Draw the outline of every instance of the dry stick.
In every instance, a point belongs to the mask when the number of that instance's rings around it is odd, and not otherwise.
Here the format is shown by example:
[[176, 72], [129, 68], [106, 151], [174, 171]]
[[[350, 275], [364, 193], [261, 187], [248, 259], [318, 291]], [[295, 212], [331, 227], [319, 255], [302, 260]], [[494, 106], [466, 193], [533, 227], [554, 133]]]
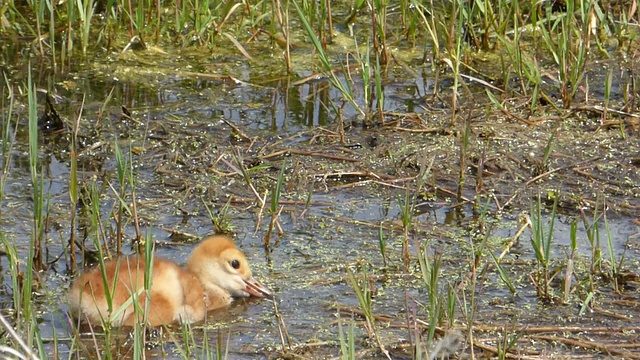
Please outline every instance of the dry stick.
[[[256, 220], [256, 227], [254, 235], [257, 234], [260, 228], [260, 224], [262, 221], [262, 214], [267, 203], [267, 198], [268, 190], [265, 190], [264, 197], [260, 197], [257, 190], [254, 188], [248, 173], [244, 166], [240, 157], [240, 151], [236, 148], [236, 153], [232, 156], [240, 168], [238, 169], [230, 163], [223, 158], [221, 160], [229, 166], [237, 171], [239, 171], [247, 184], [251, 189], [257, 200], [260, 205], [260, 210], [258, 213], [258, 217]], [[268, 244], [269, 238], [267, 237], [265, 242], [265, 246], [269, 245]], [[269, 236], [269, 234], [266, 235]]]
[[234, 157], [240, 169], [236, 168], [236, 167], [231, 165], [225, 158], [220, 159], [226, 164], [237, 171], [244, 177], [246, 182], [258, 200], [261, 205], [261, 207], [265, 207], [266, 197], [266, 193], [264, 199], [260, 197], [257, 191], [251, 182], [249, 177], [242, 163], [239, 152], [234, 156]]
[[[525, 334], [530, 334], [547, 333], [551, 332], [556, 333], [561, 333], [604, 334], [610, 334], [614, 335], [624, 332], [634, 333], [640, 331], [640, 326], [627, 326], [609, 327], [605, 326], [599, 327], [565, 326], [540, 326], [516, 325], [518, 332]], [[620, 354], [628, 356], [628, 352], [619, 352], [611, 347], [640, 347], [640, 344], [631, 345], [627, 344], [619, 344], [608, 346], [607, 345], [563, 338], [559, 338], [549, 335], [532, 335], [532, 337], [551, 341], [559, 341], [587, 348], [594, 348], [605, 351], [608, 351], [613, 354]], [[498, 324], [494, 325], [473, 325], [472, 330], [478, 332], [494, 332], [504, 330], [505, 326], [509, 326], [513, 327], [513, 324]], [[394, 328], [404, 328], [407, 326], [402, 323], [393, 323], [388, 326]], [[427, 328], [428, 323], [418, 319], [417, 323]], [[640, 355], [636, 355], [636, 358], [640, 359]], [[581, 344], [576, 342], [583, 342]]]
[[[347, 188], [353, 188], [358, 187], [372, 183], [389, 187], [406, 190], [406, 187], [393, 184], [386, 183], [381, 181], [367, 180], [362, 180], [364, 181], [360, 181], [341, 185], [336, 186], [329, 188], [332, 190], [339, 190]], [[330, 190], [329, 189], [324, 182], [326, 190]]]
[[608, 303], [612, 304], [619, 305], [627, 306], [636, 307], [640, 308], [640, 302], [636, 301], [628, 300], [599, 300], [604, 303]]
[[[291, 350], [291, 343], [287, 328], [285, 323], [278, 309], [277, 300], [274, 295], [273, 302], [274, 314], [275, 318], [276, 317], [280, 339], [281, 340], [282, 348], [283, 353], [286, 353]], [[286, 342], [285, 340], [286, 337]]]
[[546, 172], [537, 176], [536, 176], [525, 183], [524, 186], [528, 186], [540, 179], [548, 176], [554, 173], [564, 169], [572, 167], [573, 166], [562, 166], [564, 167], [557, 168]]
[[598, 165], [595, 165], [585, 166], [577, 168], [572, 169], [572, 171], [587, 178], [587, 179], [600, 182], [604, 186], [609, 187], [613, 187], [624, 188], [628, 186], [623, 182], [624, 180], [615, 181], [606, 177], [595, 174], [591, 174], [581, 170], [591, 168]]
[[[388, 182], [407, 182], [415, 180], [417, 177], [399, 178], [394, 178], [387, 176], [379, 175], [370, 171], [365, 171], [361, 172], [350, 172], [326, 174], [315, 174], [316, 177], [322, 176], [322, 177], [346, 175], [364, 176], [387, 180], [388, 181], [366, 180], [332, 187], [331, 190], [339, 190], [345, 188], [354, 187], [371, 183], [373, 183], [389, 187], [401, 189], [405, 189], [405, 187], [392, 184]], [[440, 191], [449, 196], [455, 197], [457, 195], [452, 191], [443, 187], [439, 187], [428, 184], [424, 186], [428, 186], [436, 192]], [[473, 201], [463, 196], [462, 198], [463, 202], [451, 207], [457, 207]], [[325, 187], [328, 191], [329, 189], [325, 183]]]
[[254, 61], [253, 57], [251, 57], [251, 56], [242, 45], [234, 36], [226, 32], [221, 34], [227, 37], [246, 59], [250, 61]]
[[[616, 335], [624, 332], [631, 333], [640, 332], [640, 326], [598, 326], [594, 327], [576, 326], [534, 326], [522, 324], [503, 324], [497, 323], [493, 325], [473, 325], [472, 328], [474, 332], [495, 332], [504, 330], [505, 327], [517, 328], [519, 333], [528, 334], [551, 333], [572, 333], [595, 334], [609, 334]], [[389, 325], [392, 327], [406, 328], [406, 325], [402, 323], [394, 323]], [[430, 324], [418, 319], [417, 322], [427, 327]], [[466, 327], [455, 327], [464, 330]]]
[[260, 157], [261, 159], [266, 160], [276, 157], [284, 155], [288, 155], [292, 154], [309, 156], [325, 158], [350, 162], [361, 162], [361, 160], [343, 156], [337, 155], [328, 154], [295, 149], [285, 149], [283, 150], [278, 150], [266, 155]]
[[582, 170], [582, 169], [592, 167], [590, 166], [588, 167], [576, 168], [572, 169], [573, 172], [586, 178], [590, 180], [604, 180], [602, 179], [596, 179], [595, 175], [593, 174], [588, 173]]
[[531, 179], [524, 184], [524, 186], [527, 186], [536, 181], [544, 177], [546, 177], [558, 171], [563, 170], [570, 168], [572, 168], [581, 167], [578, 165], [580, 165], [597, 160], [601, 158], [602, 157], [599, 156], [589, 159], [573, 164], [562, 166], [556, 169], [554, 169], [539, 175]]
[[[196, 240], [200, 239], [200, 236], [198, 236], [193, 234], [178, 230], [165, 227], [165, 226], [160, 225], [156, 227], [164, 231], [169, 233], [170, 236], [179, 236], [188, 238], [195, 241]], [[171, 245], [176, 245], [176, 243], [172, 241]], [[160, 245], [161, 243], [156, 242], [156, 245]]]
[[[340, 140], [343, 145], [347, 144], [345, 135], [344, 124], [343, 113], [344, 103], [343, 106], [340, 106], [337, 111], [338, 125]], [[328, 4], [331, 1], [327, 1]]]
[[[341, 264], [324, 267], [319, 267], [325, 264], [321, 263], [311, 264], [305, 266], [301, 266], [298, 270], [308, 270], [309, 272], [320, 273], [327, 273], [339, 271], [342, 272], [348, 267], [352, 267], [359, 266], [360, 261], [350, 261], [352, 262], [341, 263]], [[313, 285], [322, 284], [324, 279], [318, 279], [313, 281], [309, 284]], [[345, 280], [344, 276], [340, 276], [339, 283]], [[333, 303], [326, 303], [330, 306], [333, 306]], [[298, 251], [299, 254], [303, 252]]]
[[[640, 326], [596, 326], [592, 327], [578, 326], [534, 326], [523, 324], [510, 324], [480, 325], [472, 325], [473, 330], [477, 332], [490, 332], [501, 331], [506, 327], [517, 328], [519, 332], [525, 334], [552, 333], [578, 333], [601, 334], [617, 334], [625, 332], [631, 333], [640, 332]], [[330, 307], [340, 310], [347, 310], [360, 315], [357, 308], [354, 308], [347, 305], [339, 304], [329, 304]], [[321, 270], [313, 270], [316, 272], [329, 272], [337, 270], [346, 265], [337, 265]], [[394, 317], [389, 315], [378, 315], [374, 317], [378, 320], [389, 322]], [[406, 328], [406, 324], [402, 323], [393, 323], [388, 325], [393, 328]], [[416, 322], [426, 327], [429, 323], [416, 318]], [[631, 302], [633, 306], [639, 306], [638, 302]], [[614, 302], [620, 302], [619, 299]]]
[[[205, 171], [209, 171], [214, 173], [217, 176], [222, 177], [226, 177], [235, 176], [239, 173], [235, 171], [227, 173], [217, 170], [215, 168], [219, 162], [223, 159], [226, 154], [221, 154], [212, 165], [205, 170]], [[232, 168], [236, 169], [235, 167]]]
[[500, 262], [504, 256], [508, 253], [510, 249], [518, 240], [527, 227], [531, 228], [532, 224], [530, 218], [526, 215], [522, 215], [524, 222], [523, 224], [517, 232], [512, 239], [507, 245], [503, 251], [497, 259], [499, 263]]
[[217, 163], [217, 162], [221, 161], [231, 169], [233, 170], [233, 172], [228, 174], [231, 175], [242, 175], [242, 171], [239, 169], [233, 164], [224, 158], [225, 155], [226, 157], [226, 154], [221, 154], [214, 164], [214, 167]]
[[[337, 303], [331, 306], [331, 308], [335, 309], [342, 313], [349, 314], [353, 315], [354, 314], [359, 316], [363, 318], [367, 318], [363, 310], [353, 307]], [[378, 315], [372, 314], [374, 319], [373, 320], [390, 323], [395, 319], [393, 317], [385, 315]], [[334, 320], [335, 323], [341, 320]]]
[[[293, 87], [304, 84], [311, 81], [317, 80], [321, 78], [325, 78], [326, 76], [324, 75], [328, 72], [319, 72], [321, 73], [316, 73], [294, 82], [290, 85]], [[356, 68], [360, 65], [356, 63], [352, 64], [349, 64], [341, 66], [343, 67], [333, 69], [332, 68], [331, 73], [341, 73], [344, 67], [344, 69], [348, 69], [356, 67]]]
[[[388, 187], [399, 189], [406, 189], [406, 187], [404, 186], [397, 185], [382, 181], [378, 181], [374, 180], [372, 182], [375, 184], [382, 185]], [[411, 181], [416, 178], [414, 177], [412, 178], [398, 179], [394, 181], [396, 182], [407, 182]]]
[[142, 253], [143, 251], [143, 246], [144, 246], [141, 239], [142, 239], [140, 228], [140, 223], [137, 211], [137, 204], [135, 188], [136, 187], [132, 186], [132, 213], [136, 235], [136, 237], [135, 241], [138, 246], [138, 250], [137, 248], [138, 253]]
[[[346, 281], [346, 278], [342, 276], [334, 276], [330, 279], [318, 279], [310, 282], [310, 285], [314, 286], [321, 285], [325, 286], [334, 284], [343, 283]], [[383, 275], [369, 275], [370, 280], [381, 281], [387, 281], [385, 280], [391, 277], [387, 274]], [[396, 274], [393, 278], [401, 279], [403, 281], [409, 281], [413, 280], [412, 275], [403, 273], [401, 274]], [[315, 273], [322, 272], [326, 273], [330, 271], [326, 269], [319, 269], [314, 271]], [[342, 265], [338, 268], [343, 268], [346, 266]], [[329, 304], [329, 306], [334, 306], [333, 304]], [[400, 253], [401, 249], [396, 252]]]
[[386, 348], [379, 336], [374, 330], [374, 336], [378, 344], [378, 346], [381, 352], [385, 355], [388, 360], [392, 360], [392, 359], [389, 352]]
[[[275, 225], [278, 231], [279, 236], [283, 236], [284, 234], [284, 232], [279, 221], [280, 216], [282, 211], [284, 208], [284, 206], [281, 206], [280, 209], [277, 214], [275, 220]], [[278, 238], [278, 242], [279, 244], [279, 240]]]
[[[372, 349], [364, 349], [355, 353], [355, 359], [360, 359], [365, 358], [366, 355], [370, 353], [373, 353], [374, 350]], [[341, 360], [344, 358], [340, 357], [332, 357], [334, 358], [329, 358], [329, 360]]]
[[548, 335], [533, 335], [532, 338], [549, 341], [553, 341], [562, 343], [573, 346], [578, 346], [582, 347], [586, 349], [593, 349], [600, 350], [612, 355], [623, 355], [627, 359], [640, 359], [640, 354], [635, 353], [635, 354], [629, 351], [621, 349], [617, 349], [613, 346], [609, 346], [602, 344], [590, 341], [577, 340], [554, 336]]
[[533, 178], [528, 181], [522, 186], [516, 190], [514, 194], [504, 203], [503, 207], [505, 207], [513, 201], [518, 195], [520, 190], [522, 190], [527, 186], [543, 177], [545, 177], [555, 172], [566, 169], [575, 167], [579, 168], [581, 165], [601, 159], [600, 155], [595, 157], [581, 161], [577, 163], [569, 165], [566, 165], [537, 176]]
[[288, 74], [291, 74], [292, 70], [291, 61], [291, 56], [290, 52], [291, 50], [290, 41], [288, 7], [288, 0], [287, 3], [287, 7], [284, 12], [281, 5], [280, 0], [275, 0], [275, 4], [277, 4], [277, 8], [276, 12], [278, 21], [280, 24], [280, 29], [285, 39], [285, 47], [283, 56], [285, 60], [287, 71]]
[[[497, 355], [501, 352], [496, 347], [488, 345], [485, 344], [480, 342], [475, 342], [474, 346], [486, 351], [493, 353]], [[533, 357], [524, 356], [519, 354], [517, 355], [512, 354], [508, 353], [504, 353], [505, 358], [510, 359], [515, 359], [536, 360], [541, 358], [537, 356]]]
[[22, 340], [14, 329], [4, 316], [0, 312], [0, 324], [18, 344], [22, 349], [29, 359], [39, 359], [32, 351], [30, 347], [26, 345], [26, 343]]
[[494, 192], [493, 191], [490, 195], [494, 201], [494, 202], [496, 206], [497, 211], [498, 209], [498, 212], [502, 212], [503, 208], [500, 204], [499, 200]]
[[[95, 332], [93, 327], [90, 322], [87, 322], [90, 331], [89, 331], [91, 335], [98, 360], [100, 360], [102, 359], [100, 349], [99, 351], [100, 345], [99, 347], [96, 335], [96, 332]], [[111, 349], [106, 350], [109, 351], [111, 351]], [[80, 318], [78, 321], [80, 322]]]
[[273, 89], [275, 88], [260, 85], [243, 81], [234, 77], [230, 75], [211, 74], [205, 73], [190, 72], [182, 71], [176, 72], [176, 76], [183, 77], [189, 77], [204, 80], [229, 80], [236, 84], [240, 84], [257, 88], [266, 89]]
[[[27, 360], [28, 358], [17, 350], [6, 345], [0, 345], [0, 354], [4, 353], [9, 354], [16, 358], [16, 359]], [[7, 355], [3, 356], [3, 359], [12, 359], [12, 357], [6, 356]]]
[[333, 39], [334, 35], [333, 30], [333, 22], [332, 18], [331, 1], [326, 1], [326, 5], [328, 25], [329, 38], [332, 39]]
[[[332, 341], [317, 341], [313, 342], [306, 342], [302, 344], [294, 346], [294, 349], [298, 348], [313, 347], [320, 347], [329, 345], [333, 345], [335, 343]], [[251, 355], [256, 355], [252, 353]]]
[[[267, 232], [264, 238], [264, 244], [265, 250], [268, 250], [269, 248], [271, 236], [276, 220], [276, 216], [273, 212], [271, 215], [270, 220]], [[255, 231], [254, 236], [257, 232], [259, 226], [259, 222], [258, 221], [256, 228], [256, 233]], [[266, 193], [265, 195], [265, 200], [266, 198]], [[263, 210], [262, 208], [261, 211]]]
[[[301, 131], [303, 132], [299, 132], [287, 137], [281, 138], [279, 140], [272, 143], [264, 143], [264, 144], [257, 152], [258, 154], [262, 153], [268, 148], [273, 148], [283, 143], [289, 142], [294, 140], [297, 138], [312, 134], [312, 132], [310, 131]], [[334, 133], [326, 129], [320, 127], [318, 128], [314, 128], [315, 131], [320, 130], [327, 132]]]
[[[379, 180], [383, 180], [383, 176], [377, 174], [371, 171], [348, 171], [344, 172], [336, 172], [320, 174], [314, 174], [313, 177], [321, 177], [325, 182], [329, 177], [334, 178], [339, 178], [347, 176], [352, 177], [372, 177]], [[393, 179], [392, 177], [388, 176], [384, 176], [384, 179]], [[415, 177], [410, 177], [411, 180], [415, 179]]]
[[581, 105], [575, 107], [571, 109], [571, 113], [582, 111], [593, 112], [601, 114], [605, 111], [608, 113], [636, 118], [640, 118], [640, 115], [626, 112], [610, 108], [606, 108], [602, 106], [594, 105]]
[[[122, 119], [125, 119], [133, 122], [137, 124], [138, 125], [144, 125], [144, 123], [142, 121], [138, 120], [134, 117], [127, 114], [123, 111], [124, 112], [120, 115]], [[125, 109], [123, 105], [123, 110]]]
[[[506, 92], [504, 90], [492, 85], [492, 84], [477, 77], [472, 76], [464, 74], [460, 74], [461, 77], [471, 81], [474, 82], [478, 83], [483, 86], [490, 88], [495, 91], [497, 91], [502, 93]], [[463, 65], [467, 65], [465, 64], [463, 63]]]
[[394, 62], [401, 66], [405, 72], [409, 75], [410, 79], [411, 78], [417, 79], [422, 77], [410, 67], [406, 62], [401, 59], [398, 58], [393, 51], [390, 51], [391, 58], [395, 61]]
[[239, 136], [248, 141], [252, 141], [254, 140], [247, 135], [238, 127], [237, 126], [226, 119], [222, 117], [222, 121], [226, 123], [227, 125], [231, 127], [233, 131], [237, 133]]
[[[525, 119], [509, 111], [506, 107], [502, 106], [499, 107], [503, 114], [514, 119], [518, 121], [526, 124], [530, 126], [536, 125], [541, 122], [552, 119], [551, 117], [540, 118], [539, 120], [535, 120], [533, 121]], [[554, 118], [554, 120], [558, 120], [556, 119]]]
[[266, 198], [268, 194], [268, 190], [265, 190], [264, 198], [261, 199], [256, 192], [256, 195], [258, 198], [261, 205], [257, 216], [256, 225], [254, 233], [255, 236], [259, 230], [260, 224], [261, 224], [262, 216], [264, 209], [266, 205]]
[[[596, 327], [574, 326], [540, 326], [516, 325], [516, 327], [521, 326], [518, 331], [524, 333], [530, 334], [550, 332], [563, 333], [563, 332], [578, 333], [593, 333], [616, 334], [623, 332], [640, 332], [640, 326], [602, 326]], [[487, 332], [493, 332], [502, 330], [506, 326], [513, 326], [510, 324], [497, 324], [493, 325], [474, 325], [473, 327], [474, 331]]]
[[605, 316], [612, 317], [618, 319], [625, 320], [629, 321], [630, 320], [634, 320], [630, 317], [622, 314], [618, 314], [608, 310], [595, 306], [591, 308], [591, 309], [600, 314]]
[[[255, 199], [251, 198], [238, 197], [232, 196], [230, 201], [235, 204], [237, 203], [239, 204], [250, 203], [255, 202]], [[296, 200], [284, 200], [280, 199], [278, 202], [279, 205], [306, 205], [308, 201]], [[336, 204], [332, 202], [318, 201], [311, 201], [309, 204], [317, 206], [330, 206]]]
[[406, 132], [415, 133], [438, 134], [443, 133], [450, 135], [452, 130], [448, 130], [443, 128], [428, 128], [416, 129], [399, 127], [395, 127], [394, 130], [402, 131]]
[[[357, 225], [361, 225], [373, 228], [379, 228], [380, 224], [373, 223], [354, 219], [348, 218], [331, 216], [327, 215], [326, 216], [320, 215], [321, 217], [325, 217], [328, 219], [346, 223]], [[383, 229], [388, 230], [397, 230], [401, 228], [401, 225], [397, 225], [393, 227], [386, 227]]]
[[[498, 258], [496, 259], [498, 263], [501, 262], [502, 258], [507, 254], [512, 246], [517, 242], [524, 231], [528, 228], [533, 232], [532, 228], [532, 224], [530, 218], [525, 214], [519, 216], [519, 221], [521, 217], [524, 219], [524, 223], [517, 232], [511, 240], [506, 246]], [[483, 268], [481, 272], [481, 276], [484, 277], [486, 273], [491, 267], [494, 264], [491, 262], [487, 262]]]
[[622, 349], [627, 348], [640, 348], [640, 343], [630, 343], [622, 344], [614, 343], [609, 345]]
[[[325, 215], [318, 215], [324, 217], [330, 220], [345, 223], [364, 226], [376, 229], [376, 230], [380, 228], [380, 223], [375, 223], [348, 218]], [[383, 229], [390, 231], [398, 231], [402, 230], [402, 226], [398, 221], [391, 222], [383, 222]], [[385, 225], [388, 223], [390, 225]]]

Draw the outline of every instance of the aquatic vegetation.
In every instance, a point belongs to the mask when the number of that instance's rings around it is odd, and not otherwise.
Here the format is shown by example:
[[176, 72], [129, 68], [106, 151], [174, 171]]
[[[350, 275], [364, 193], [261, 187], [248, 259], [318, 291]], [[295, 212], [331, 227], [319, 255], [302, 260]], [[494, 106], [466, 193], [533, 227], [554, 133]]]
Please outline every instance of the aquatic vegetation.
[[[223, 358], [235, 356], [377, 358], [499, 357], [538, 355], [543, 351], [629, 357], [638, 349], [622, 347], [639, 329], [628, 321], [637, 317], [639, 170], [637, 38], [634, 4], [587, 2], [384, 1], [156, 2], [35, 0], [0, 4], [3, 77], [0, 105], [2, 143], [0, 179], [0, 236], [3, 246], [3, 327], [11, 336], [2, 338], [0, 352], [38, 357], [118, 357]], [[273, 302], [240, 302], [222, 312], [211, 312], [204, 323], [152, 328], [135, 324], [131, 334], [108, 323], [87, 329], [68, 318], [63, 295], [75, 275], [90, 265], [102, 268], [117, 254], [160, 255], [184, 265], [195, 240], [212, 230], [231, 235], [277, 292]], [[110, 304], [109, 312], [116, 315], [125, 309]]]

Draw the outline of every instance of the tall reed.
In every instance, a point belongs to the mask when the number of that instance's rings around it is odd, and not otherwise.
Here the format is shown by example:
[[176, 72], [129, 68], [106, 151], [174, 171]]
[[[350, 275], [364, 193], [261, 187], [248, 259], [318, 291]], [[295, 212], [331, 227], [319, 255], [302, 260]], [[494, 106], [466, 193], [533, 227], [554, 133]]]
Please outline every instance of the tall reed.
[[[11, 132], [14, 103], [14, 94], [12, 86], [7, 78], [6, 74], [3, 73], [6, 87], [3, 87], [2, 95], [2, 99], [0, 99], [0, 105], [3, 109], [6, 108], [6, 114], [2, 113], [3, 122], [2, 141], [1, 149], [2, 155], [2, 162], [0, 172], [0, 205], [5, 197], [6, 182], [10, 172], [12, 161], [12, 154], [15, 136], [18, 126], [17, 120], [13, 125], [14, 133]], [[0, 219], [2, 219], [3, 209], [1, 205], [0, 208]], [[8, 106], [4, 106], [5, 99], [9, 99]], [[4, 89], [8, 92], [5, 94]]]
[[[4, 232], [0, 231], [0, 240], [6, 252], [10, 275], [13, 307], [6, 310], [14, 316], [14, 324], [10, 330], [6, 329], [12, 336], [13, 346], [0, 347], [0, 352], [7, 350], [14, 355], [20, 354], [15, 348], [20, 348], [29, 357], [34, 359], [45, 356], [43, 341], [40, 332], [35, 304], [37, 297], [36, 289], [41, 285], [38, 273], [46, 267], [43, 258], [42, 243], [44, 235], [44, 213], [46, 209], [43, 187], [43, 176], [40, 172], [39, 154], [37, 104], [35, 87], [31, 77], [31, 70], [29, 65], [27, 84], [28, 109], [29, 121], [28, 125], [29, 147], [29, 166], [31, 178], [33, 204], [32, 209], [32, 233], [29, 245], [29, 254], [24, 262], [24, 256], [20, 256], [16, 245], [7, 238]], [[3, 155], [8, 156], [14, 141], [9, 139], [11, 121], [8, 118], [4, 125], [3, 139], [9, 140], [7, 144], [3, 144]], [[3, 172], [9, 168], [10, 155], [3, 164]], [[5, 320], [2, 316], [2, 327], [6, 327]], [[37, 349], [37, 354], [32, 353], [30, 349]], [[23, 270], [21, 263], [25, 265]]]
[[[27, 89], [28, 99], [28, 112], [29, 120], [28, 124], [29, 144], [29, 166], [31, 178], [33, 205], [32, 242], [30, 249], [30, 255], [32, 266], [28, 271], [39, 271], [44, 269], [43, 251], [42, 247], [44, 235], [44, 222], [45, 202], [43, 181], [42, 174], [39, 173], [39, 154], [37, 101], [37, 94], [35, 85], [32, 80], [31, 71], [31, 67], [29, 66]], [[27, 278], [32, 279], [32, 273], [28, 273]]]
[[69, 180], [70, 214], [71, 215], [68, 246], [69, 252], [69, 261], [66, 266], [72, 271], [70, 272], [75, 272], [77, 264], [75, 247], [76, 245], [76, 229], [77, 213], [76, 208], [79, 200], [78, 177], [78, 168], [77, 164], [78, 150], [78, 137], [79, 125], [84, 105], [84, 98], [78, 114], [72, 126], [72, 133], [70, 149], [70, 176]]

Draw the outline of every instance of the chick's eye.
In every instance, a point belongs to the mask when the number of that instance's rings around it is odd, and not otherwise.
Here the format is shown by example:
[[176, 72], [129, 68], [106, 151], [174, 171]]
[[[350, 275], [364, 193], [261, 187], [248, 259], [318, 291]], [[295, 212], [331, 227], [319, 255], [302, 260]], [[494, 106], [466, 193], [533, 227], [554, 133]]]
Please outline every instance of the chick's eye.
[[235, 269], [236, 269], [236, 270], [240, 268], [240, 262], [237, 260], [232, 260], [230, 263], [231, 266]]

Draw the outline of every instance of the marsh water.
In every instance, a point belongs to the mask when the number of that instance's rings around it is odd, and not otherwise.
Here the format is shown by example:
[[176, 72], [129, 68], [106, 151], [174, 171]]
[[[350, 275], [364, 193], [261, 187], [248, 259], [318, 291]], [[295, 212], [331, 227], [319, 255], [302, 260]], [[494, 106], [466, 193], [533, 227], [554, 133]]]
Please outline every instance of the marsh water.
[[[215, 230], [207, 207], [224, 225], [250, 260], [256, 277], [276, 291], [274, 300], [237, 301], [228, 311], [216, 313], [193, 331], [216, 342], [221, 337], [230, 358], [272, 358], [284, 355], [283, 348], [305, 358], [331, 357], [340, 354], [338, 325], [356, 324], [356, 345], [362, 357], [383, 358], [364, 330], [360, 306], [346, 269], [370, 290], [379, 336], [395, 358], [410, 358], [410, 340], [428, 324], [426, 286], [419, 267], [420, 250], [442, 259], [441, 290], [461, 288], [467, 282], [477, 248], [484, 240], [486, 253], [501, 254], [523, 224], [517, 219], [542, 197], [545, 225], [550, 222], [550, 196], [561, 197], [552, 240], [551, 265], [560, 273], [570, 253], [571, 222], [578, 221], [577, 259], [588, 265], [593, 252], [582, 219], [599, 223], [602, 256], [622, 260], [621, 272], [637, 276], [640, 252], [637, 220], [640, 212], [640, 139], [638, 122], [613, 114], [623, 125], [603, 126], [599, 114], [586, 108], [561, 118], [549, 113], [549, 120], [528, 124], [504, 116], [499, 110], [487, 111], [486, 87], [469, 80], [461, 90], [459, 121], [451, 125], [451, 80], [437, 78], [433, 66], [419, 62], [423, 54], [397, 46], [394, 54], [415, 71], [410, 73], [393, 66], [384, 80], [386, 121], [366, 119], [346, 105], [340, 122], [334, 107], [342, 106], [341, 95], [321, 76], [295, 84], [314, 73], [310, 46], [293, 51], [294, 70], [291, 78], [271, 69], [280, 50], [261, 55], [268, 59], [249, 61], [234, 51], [211, 53], [172, 48], [100, 52], [54, 73], [46, 60], [18, 56], [27, 44], [2, 45], [2, 67], [8, 82], [2, 86], [2, 127], [10, 127], [11, 150], [0, 219], [0, 229], [26, 263], [31, 239], [33, 203], [28, 155], [27, 98], [19, 89], [25, 86], [29, 70], [36, 86], [47, 91], [64, 125], [54, 131], [40, 127], [39, 160], [47, 198], [45, 260], [48, 265], [36, 297], [42, 334], [52, 353], [65, 354], [71, 351], [73, 335], [66, 316], [65, 292], [71, 280], [66, 250], [70, 232], [70, 140], [72, 123], [79, 118], [79, 183], [86, 189], [98, 183], [102, 216], [109, 232], [114, 232], [113, 211], [118, 205], [115, 144], [130, 158], [135, 176], [135, 200], [141, 231], [155, 238], [156, 254], [183, 264], [197, 239]], [[638, 303], [638, 281], [632, 276], [618, 295], [603, 278], [597, 290], [605, 299], [585, 313], [582, 308], [587, 291], [577, 284], [567, 304], [541, 302], [530, 277], [537, 267], [528, 229], [501, 260], [517, 289], [513, 295], [491, 265], [476, 286], [476, 325], [489, 327], [568, 326], [630, 328], [626, 335], [610, 336], [611, 343], [630, 341], [637, 332], [638, 308], [614, 301], [624, 299]], [[240, 170], [244, 166], [258, 195], [271, 194], [282, 167], [284, 172], [279, 223], [283, 233], [273, 235], [268, 250], [263, 245], [271, 215], [260, 203]], [[616, 59], [603, 66], [622, 69], [615, 73], [612, 99], [621, 101], [628, 70], [638, 65], [636, 60]], [[415, 205], [408, 232], [411, 260], [406, 271], [403, 266], [403, 217], [406, 200]], [[465, 117], [470, 131], [460, 202], [456, 198]], [[12, 308], [12, 282], [3, 256], [0, 301], [6, 309]], [[602, 103], [601, 68], [595, 67], [587, 73], [592, 78], [588, 106]], [[530, 346], [539, 354], [580, 352], [578, 348], [548, 343]], [[180, 357], [171, 341], [149, 350], [153, 356]], [[92, 239], [79, 209], [78, 239], [92, 250]], [[125, 217], [125, 244], [136, 236], [133, 217]], [[537, 168], [552, 137], [553, 147], [546, 170]], [[353, 76], [358, 102], [364, 107], [361, 79]], [[453, 327], [464, 328], [465, 319], [458, 304]], [[7, 119], [9, 87], [15, 92], [12, 117]], [[480, 159], [483, 163], [483, 183], [478, 194], [477, 172]], [[38, 114], [45, 113], [45, 95], [38, 93]], [[551, 173], [534, 182], [529, 180], [552, 169]], [[495, 345], [497, 335], [487, 335], [487, 342]], [[386, 243], [383, 256], [380, 244], [381, 235]], [[554, 292], [561, 294], [561, 285], [553, 284]], [[287, 334], [283, 345], [280, 331], [284, 328]]]

